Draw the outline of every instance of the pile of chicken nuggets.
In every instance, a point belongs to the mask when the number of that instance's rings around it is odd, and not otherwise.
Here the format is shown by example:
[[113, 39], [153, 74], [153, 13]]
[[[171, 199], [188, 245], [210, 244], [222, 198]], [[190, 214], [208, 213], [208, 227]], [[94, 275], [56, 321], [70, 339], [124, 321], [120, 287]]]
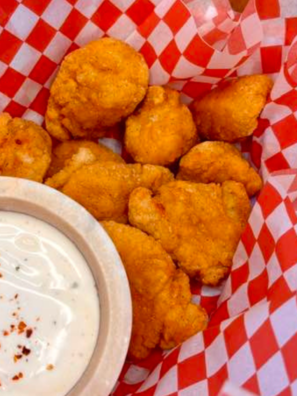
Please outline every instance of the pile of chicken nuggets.
[[[25, 178], [45, 184], [62, 192], [81, 204], [102, 224], [117, 248], [127, 272], [133, 300], [133, 329], [129, 353], [131, 357], [139, 359], [146, 358], [155, 347], [166, 349], [176, 346], [207, 326], [208, 318], [204, 309], [191, 301], [190, 279], [209, 286], [216, 286], [229, 274], [234, 254], [250, 213], [250, 198], [259, 192], [262, 186], [262, 179], [233, 144], [250, 136], [257, 126], [257, 120], [272, 87], [272, 81], [264, 75], [246, 76], [229, 80], [193, 102], [189, 107], [182, 103], [178, 92], [168, 87], [149, 86], [149, 69], [142, 55], [125, 43], [111, 38], [104, 38], [90, 43], [66, 56], [52, 85], [45, 118], [45, 129], [31, 121], [15, 118], [6, 113], [0, 114], [0, 175]], [[124, 148], [131, 158], [129, 165], [120, 156], [98, 142], [98, 138], [106, 136], [111, 131], [122, 131]]]

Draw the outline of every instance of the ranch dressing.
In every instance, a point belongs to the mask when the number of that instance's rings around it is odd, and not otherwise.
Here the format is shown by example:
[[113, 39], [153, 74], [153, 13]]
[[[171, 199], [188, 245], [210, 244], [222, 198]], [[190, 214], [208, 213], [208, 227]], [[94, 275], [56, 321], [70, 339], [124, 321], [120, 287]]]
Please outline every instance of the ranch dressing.
[[99, 329], [99, 302], [97, 292], [91, 272], [83, 256], [73, 243], [62, 233], [50, 225], [36, 218], [20, 213], [0, 211], [0, 383], [0, 396], [65, 396], [78, 381], [87, 367], [95, 347]]

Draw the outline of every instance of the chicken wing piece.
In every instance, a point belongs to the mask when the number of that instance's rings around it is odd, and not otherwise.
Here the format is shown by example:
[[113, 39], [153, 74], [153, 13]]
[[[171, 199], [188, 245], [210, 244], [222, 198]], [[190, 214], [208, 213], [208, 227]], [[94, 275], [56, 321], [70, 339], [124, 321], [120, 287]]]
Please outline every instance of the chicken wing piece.
[[[46, 182], [49, 185], [58, 189], [78, 202], [88, 210], [93, 216], [99, 220], [114, 220], [120, 222], [127, 222], [128, 201], [130, 193], [137, 187], [142, 186], [150, 188], [154, 191], [164, 184], [173, 180], [173, 174], [167, 169], [159, 166], [135, 164], [131, 165], [109, 162], [103, 163], [97, 162], [82, 166], [76, 161], [73, 167], [70, 163], [70, 168], [64, 168], [65, 173], [58, 179], [54, 177]], [[78, 169], [74, 169], [77, 165]]]
[[129, 200], [129, 221], [134, 226], [154, 237], [189, 276], [197, 278], [207, 285], [217, 285], [229, 272], [233, 257], [242, 232], [247, 222], [250, 211], [250, 203], [243, 184], [232, 181], [226, 181], [222, 185], [212, 184], [201, 184], [182, 181], [174, 181], [161, 187], [154, 196], [151, 190], [144, 188], [138, 188], [133, 191]]
[[159, 243], [143, 232], [133, 227], [109, 221], [102, 223], [115, 245], [120, 255], [126, 270], [131, 289], [133, 308], [133, 317], [132, 336], [129, 351], [130, 356], [139, 359], [147, 357], [153, 348], [159, 346], [164, 349], [169, 349], [181, 343], [199, 331], [204, 330], [207, 324], [207, 315], [203, 308], [192, 303], [188, 276], [181, 271], [177, 270], [172, 260]]
[[77, 154], [80, 148], [86, 148], [90, 150], [99, 162], [114, 162], [125, 163], [121, 156], [113, 152], [112, 150], [101, 144], [93, 141], [83, 140], [71, 140], [60, 143], [54, 148], [52, 154], [52, 159], [50, 167], [47, 173], [47, 176], [50, 177], [57, 173], [64, 168], [66, 162], [71, 159], [73, 155]]
[[149, 74], [148, 67], [142, 55], [134, 50], [131, 46], [119, 40], [108, 38], [102, 38], [70, 53], [64, 60], [51, 88], [49, 101], [45, 119], [48, 132], [54, 137], [61, 141], [68, 140], [72, 137], [89, 139], [101, 137], [106, 133], [106, 128], [112, 127], [131, 114], [144, 97], [148, 87]]
[[199, 135], [208, 140], [220, 140], [228, 142], [232, 142], [240, 140], [252, 134], [258, 125], [257, 119], [265, 104], [272, 87], [272, 81], [266, 75], [253, 75], [241, 77], [225, 82], [221, 87], [214, 89], [203, 97], [195, 101], [191, 107], [193, 115], [198, 131]]
[[240, 182], [244, 185], [249, 196], [256, 194], [262, 187], [262, 181], [259, 175], [250, 165], [246, 159], [244, 159], [239, 150], [229, 143], [214, 141], [216, 142], [209, 142], [201, 143], [192, 148], [186, 155], [181, 158], [178, 171], [177, 179], [203, 183], [221, 183], [228, 180], [232, 180]]
[[0, 115], [0, 175], [16, 177], [28, 179], [39, 182], [42, 182], [50, 164], [52, 144], [50, 136], [43, 128], [31, 121], [25, 120], [18, 118], [12, 118], [7, 112]]
[[144, 101], [135, 113], [130, 116], [126, 121], [125, 142], [126, 149], [136, 162], [147, 164], [161, 165], [165, 166], [170, 165], [197, 143], [198, 139], [197, 130], [190, 111], [187, 106], [180, 102], [180, 96], [177, 91], [159, 86], [151, 86]]

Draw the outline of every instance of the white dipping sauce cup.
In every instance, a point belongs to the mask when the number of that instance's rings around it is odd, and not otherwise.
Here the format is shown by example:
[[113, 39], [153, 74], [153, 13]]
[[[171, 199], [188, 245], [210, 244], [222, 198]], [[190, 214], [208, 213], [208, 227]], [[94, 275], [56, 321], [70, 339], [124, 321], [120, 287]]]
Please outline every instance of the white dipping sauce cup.
[[91, 361], [80, 379], [66, 396], [107, 396], [112, 390], [117, 380], [125, 360], [130, 341], [132, 322], [132, 307], [129, 286], [126, 274], [120, 258], [111, 240], [100, 224], [80, 205], [68, 197], [57, 191], [42, 184], [23, 179], [6, 177], [0, 177], [0, 211], [12, 211], [27, 214], [44, 221], [55, 227], [72, 241], [80, 251], [91, 269], [98, 292], [100, 304], [100, 324], [97, 342]]

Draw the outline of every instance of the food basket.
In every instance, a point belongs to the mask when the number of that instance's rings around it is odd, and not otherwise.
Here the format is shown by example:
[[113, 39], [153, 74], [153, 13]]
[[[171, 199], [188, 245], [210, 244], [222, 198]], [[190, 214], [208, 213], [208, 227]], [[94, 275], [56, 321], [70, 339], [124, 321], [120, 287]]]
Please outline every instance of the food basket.
[[[112, 394], [114, 396], [188, 396], [245, 395], [282, 396], [297, 395], [297, 216], [297, 0], [250, 0], [242, 13], [235, 12], [226, 0], [0, 0], [0, 110], [42, 124], [49, 93], [49, 88], [61, 61], [66, 54], [92, 40], [107, 35], [126, 41], [143, 54], [150, 68], [151, 84], [168, 85], [182, 92], [183, 102], [189, 103], [228, 77], [260, 73], [268, 74], [274, 80], [274, 86], [252, 138], [241, 144], [241, 149], [259, 170], [266, 184], [255, 201], [250, 218], [235, 255], [231, 274], [220, 288], [201, 287], [194, 283], [192, 287], [195, 301], [200, 302], [210, 315], [209, 327], [178, 347], [168, 352], [156, 351], [146, 360], [139, 363], [127, 361]], [[119, 135], [111, 134], [101, 141], [118, 152], [122, 151]]]

